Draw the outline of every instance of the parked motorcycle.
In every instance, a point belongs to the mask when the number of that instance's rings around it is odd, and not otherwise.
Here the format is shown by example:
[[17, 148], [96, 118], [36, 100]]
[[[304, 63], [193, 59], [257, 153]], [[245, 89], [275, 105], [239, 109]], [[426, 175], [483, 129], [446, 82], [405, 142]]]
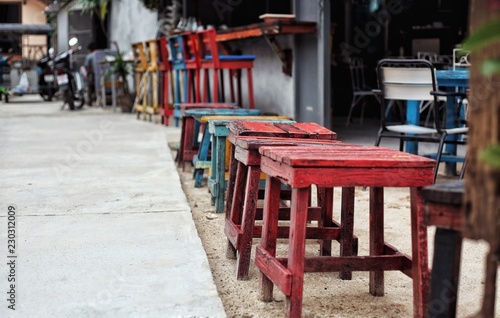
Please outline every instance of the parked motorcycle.
[[[84, 92], [83, 77], [73, 66], [73, 58], [72, 56], [74, 52], [81, 49], [79, 46], [76, 50], [70, 49], [67, 51], [60, 53], [54, 58], [55, 72], [57, 84], [64, 99], [62, 110], [67, 103], [71, 111], [72, 110], [83, 108], [84, 102]], [[74, 46], [78, 43], [78, 39], [72, 38], [69, 42], [70, 47]]]
[[38, 82], [38, 91], [41, 97], [46, 101], [51, 101], [58, 89], [54, 74], [54, 49], [50, 48], [47, 55], [42, 58], [37, 64]]

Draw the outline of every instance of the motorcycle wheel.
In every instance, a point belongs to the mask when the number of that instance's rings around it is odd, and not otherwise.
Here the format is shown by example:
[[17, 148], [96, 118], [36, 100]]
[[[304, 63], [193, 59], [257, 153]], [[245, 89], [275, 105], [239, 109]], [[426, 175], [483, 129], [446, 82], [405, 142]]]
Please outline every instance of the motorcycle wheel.
[[71, 110], [75, 110], [74, 96], [73, 95], [70, 89], [67, 89], [65, 93], [66, 97], [65, 96], [65, 101], [68, 105], [70, 109]]
[[80, 93], [79, 97], [74, 99], [75, 109], [80, 109], [84, 106], [85, 102], [85, 99], [83, 97], [83, 93], [84, 92]]
[[52, 101], [53, 95], [54, 94], [50, 92], [48, 93], [40, 93], [40, 95], [44, 101], [48, 102]]

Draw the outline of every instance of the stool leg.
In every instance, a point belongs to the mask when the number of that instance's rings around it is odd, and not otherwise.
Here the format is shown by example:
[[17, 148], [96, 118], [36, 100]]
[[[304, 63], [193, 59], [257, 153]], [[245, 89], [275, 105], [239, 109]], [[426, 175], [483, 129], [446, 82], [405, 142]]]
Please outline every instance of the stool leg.
[[[380, 255], [384, 255], [384, 189], [380, 187], [372, 187], [370, 190], [370, 206], [369, 210], [370, 216], [369, 232], [370, 240], [370, 256]], [[384, 294], [384, 271], [370, 271], [369, 278], [369, 292], [374, 296], [382, 297]]]
[[[205, 125], [205, 127], [201, 145], [200, 146], [197, 159], [199, 161], [207, 161], [208, 159], [208, 154], [210, 146], [210, 134], [208, 130], [208, 125]], [[202, 187], [202, 185], [204, 169], [195, 169], [194, 173], [195, 183], [195, 187], [200, 188], [198, 187]]]
[[[234, 190], [231, 201], [231, 205], [226, 207], [230, 210], [226, 210], [226, 223], [229, 222], [236, 225], [241, 225], [242, 219], [242, 207], [243, 199], [245, 191], [244, 185], [245, 185], [248, 167], [242, 163], [233, 158], [232, 161], [236, 162], [237, 167], [237, 171], [234, 175]], [[236, 243], [238, 240], [239, 233], [232, 234], [230, 231], [226, 231], [226, 235], [228, 236], [228, 244], [226, 252], [226, 257], [230, 259], [236, 259], [236, 254], [237, 248]], [[234, 245], [233, 246], [232, 241], [235, 241]], [[230, 176], [231, 179], [231, 173]]]
[[218, 79], [219, 73], [219, 69], [214, 69], [213, 72], [212, 77], [213, 75], [213, 81], [212, 86], [213, 84], [212, 90], [213, 88], [212, 102], [216, 103], [220, 101], [219, 94], [219, 83]]
[[220, 102], [224, 103], [225, 101], [225, 90], [224, 75], [224, 71], [221, 69], [219, 73], [220, 79]]
[[[209, 182], [213, 182], [213, 189], [210, 193], [211, 197], [211, 205], [215, 206], [217, 201], [217, 197], [220, 190], [220, 180], [218, 176], [220, 167], [221, 155], [224, 156], [224, 154], [219, 153], [222, 151], [221, 147], [224, 142], [224, 152], [225, 150], [225, 137], [213, 136], [212, 140], [211, 149], [212, 158], [211, 159], [211, 167], [210, 172], [212, 173], [208, 176]], [[222, 211], [221, 207], [216, 206], [216, 213], [221, 213]]]
[[226, 216], [230, 214], [231, 212], [231, 208], [234, 192], [235, 183], [238, 166], [239, 161], [234, 158], [235, 154], [235, 147], [234, 144], [231, 148], [230, 152], [231, 152], [230, 158], [229, 171], [227, 188], [226, 193], [226, 201], [225, 210]]
[[[215, 194], [215, 199], [216, 213], [222, 213], [224, 210], [224, 205], [225, 183], [225, 170], [226, 164], [225, 166], [226, 154], [226, 136], [217, 136], [217, 142], [216, 157], [217, 157], [215, 174], [216, 182], [215, 186], [217, 187]], [[214, 159], [214, 153], [211, 158]], [[211, 172], [214, 173], [214, 171]]]
[[[353, 230], [354, 224], [354, 187], [343, 187], [342, 190], [341, 217], [340, 228], [341, 235], [340, 242], [340, 256], [351, 256], [355, 255], [354, 250]], [[352, 270], [344, 269], [339, 274], [339, 278], [346, 280], [352, 280]]]
[[182, 117], [181, 137], [180, 140], [179, 148], [176, 156], [177, 166], [180, 167], [182, 163], [183, 165], [183, 160], [185, 148], [185, 142], [186, 138], [185, 138], [187, 126], [186, 128], [186, 117]]
[[[183, 121], [182, 132], [184, 132], [184, 137], [182, 142], [183, 148], [182, 157], [180, 162], [183, 172], [185, 169], [185, 162], [191, 160], [191, 154], [195, 149], [193, 140], [197, 137], [197, 127], [199, 127], [195, 121], [193, 117], [183, 117]], [[189, 152], [189, 157], [188, 155]]]
[[494, 247], [490, 244], [490, 251], [486, 258], [486, 271], [484, 292], [482, 308], [481, 311], [482, 317], [494, 317], [495, 311], [496, 284], [497, 276], [497, 272], [498, 266], [497, 257], [494, 251]]
[[[322, 192], [320, 205], [321, 207], [321, 219], [319, 222], [319, 227], [333, 227], [333, 188], [323, 188], [317, 190]], [[320, 240], [320, 256], [331, 256], [331, 252], [332, 242], [331, 240]]]
[[247, 280], [251, 255], [252, 243], [255, 220], [255, 214], [257, 206], [258, 192], [260, 177], [260, 167], [250, 166], [248, 172], [243, 211], [243, 218], [241, 227], [242, 233], [238, 241], [238, 247], [239, 255], [238, 259], [237, 276], [237, 280]]
[[292, 278], [291, 283], [291, 293], [286, 297], [285, 310], [286, 317], [300, 317], [302, 312], [303, 281], [304, 275], [305, 242], [306, 232], [307, 210], [308, 212], [309, 188], [304, 188], [298, 189], [294, 188], [292, 191], [292, 200], [290, 220], [289, 246], [288, 255], [288, 269], [290, 270]]
[[[266, 181], [263, 217], [262, 237], [260, 245], [265, 250], [272, 256], [275, 257], [276, 253], [277, 234], [278, 228], [280, 196], [281, 184], [278, 179], [267, 176]], [[273, 284], [271, 280], [261, 272], [260, 285], [260, 296], [262, 301], [269, 302], [273, 300]]]
[[421, 188], [410, 188], [411, 206], [411, 221], [412, 243], [412, 269], [413, 291], [414, 313], [414, 317], [423, 317], [427, 313], [429, 284], [429, 276], [427, 238], [427, 228], [423, 221], [424, 219], [424, 205], [421, 193]]
[[245, 107], [243, 106], [242, 95], [242, 88], [241, 81], [242, 73], [240, 69], [238, 69], [237, 71], [236, 69], [237, 77], [237, 91], [238, 95], [237, 97], [238, 101], [238, 105], [241, 107]]
[[[235, 93], [234, 86], [234, 70], [229, 70], [228, 73], [229, 73], [229, 77], [230, 91], [231, 101], [232, 103], [236, 103]], [[243, 107], [242, 105], [238, 105], [239, 107]]]
[[461, 233], [453, 230], [449, 230], [437, 227], [435, 236], [434, 253], [434, 259], [432, 268], [431, 279], [430, 296], [428, 318], [440, 317], [456, 317], [456, 311], [457, 296], [458, 286], [462, 240]]
[[250, 109], [254, 109], [255, 107], [254, 96], [253, 87], [253, 83], [252, 70], [250, 67], [247, 71], [248, 90], [249, 98], [249, 107]]

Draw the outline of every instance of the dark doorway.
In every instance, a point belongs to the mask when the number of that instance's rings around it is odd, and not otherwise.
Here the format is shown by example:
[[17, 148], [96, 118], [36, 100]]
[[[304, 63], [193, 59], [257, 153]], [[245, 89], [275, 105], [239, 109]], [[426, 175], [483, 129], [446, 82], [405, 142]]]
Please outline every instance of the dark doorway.
[[[348, 61], [350, 57], [362, 58], [365, 65], [366, 86], [377, 87], [375, 69], [379, 60], [386, 57], [399, 57], [416, 58], [418, 52], [432, 52], [438, 55], [451, 55], [454, 47], [462, 41], [466, 35], [469, 0], [459, 1], [445, 0], [441, 1], [429, 0], [347, 0], [343, 1], [331, 1], [331, 10], [332, 23], [335, 27], [333, 38], [332, 77], [332, 116], [346, 116], [350, 106], [352, 93]], [[375, 100], [366, 100], [367, 104], [365, 117], [378, 117], [381, 111]]]
[[210, 25], [216, 27], [223, 25], [230, 27], [240, 26], [254, 23], [263, 22], [258, 17], [265, 13], [292, 14], [291, 0], [263, 0], [259, 1], [251, 0], [197, 0], [190, 1], [187, 5], [187, 16], [196, 18], [203, 26]]
[[[21, 3], [0, 3], [0, 23], [21, 23]], [[3, 53], [21, 54], [21, 36], [17, 35], [0, 35], [0, 48]]]

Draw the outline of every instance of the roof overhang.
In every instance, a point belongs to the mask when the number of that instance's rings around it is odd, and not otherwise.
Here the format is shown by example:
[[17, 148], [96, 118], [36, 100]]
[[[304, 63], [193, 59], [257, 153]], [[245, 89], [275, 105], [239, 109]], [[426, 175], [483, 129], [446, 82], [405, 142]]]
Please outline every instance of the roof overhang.
[[48, 24], [33, 24], [27, 25], [29, 24], [9, 23], [0, 23], [0, 34], [4, 34], [11, 35], [13, 34], [18, 35], [33, 34], [31, 35], [42, 34], [48, 34], [53, 31], [52, 27]]

